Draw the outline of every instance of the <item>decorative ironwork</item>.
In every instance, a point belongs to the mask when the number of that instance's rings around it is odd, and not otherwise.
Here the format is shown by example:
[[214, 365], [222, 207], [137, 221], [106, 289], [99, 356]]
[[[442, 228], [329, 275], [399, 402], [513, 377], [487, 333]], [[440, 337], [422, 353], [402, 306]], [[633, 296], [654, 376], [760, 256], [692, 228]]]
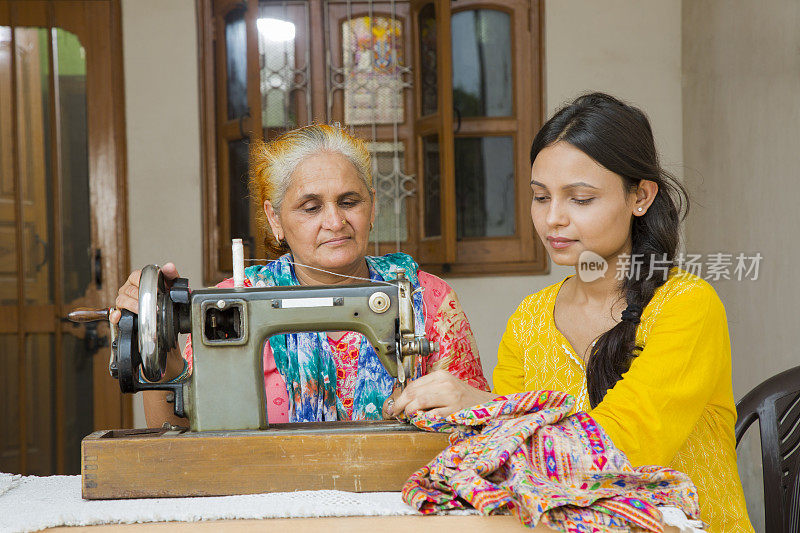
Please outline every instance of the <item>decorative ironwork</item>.
[[[259, 55], [259, 75], [262, 114], [261, 121], [264, 130], [277, 129], [284, 131], [297, 127], [300, 123], [299, 111], [304, 107], [305, 121], [310, 121], [311, 113], [311, 93], [309, 84], [310, 53], [308, 3], [303, 1], [285, 1], [279, 2], [260, 3], [257, 24]], [[268, 138], [273, 135], [264, 135]]]
[[[396, 1], [345, 2], [346, 16], [337, 29], [341, 37], [341, 61], [339, 65], [334, 63], [330, 19], [331, 4], [343, 4], [334, 0], [327, 0], [325, 4], [325, 25], [327, 120], [332, 121], [336, 91], [343, 92], [344, 111], [343, 116], [345, 127], [368, 127], [371, 131], [370, 149], [373, 156], [373, 184], [376, 191], [376, 226], [372, 236], [376, 255], [379, 249], [379, 243], [394, 240], [397, 250], [407, 238], [407, 223], [406, 210], [407, 198], [416, 193], [416, 177], [406, 173], [404, 167], [404, 145], [399, 134], [399, 127], [405, 120], [404, 92], [412, 87], [412, 68], [404, 64], [405, 28], [398, 14]], [[391, 126], [392, 138], [378, 138], [378, 126]], [[359, 14], [354, 15], [353, 3], [359, 6]], [[375, 15], [376, 7], [383, 13]], [[391, 210], [387, 217], [386, 208]]]

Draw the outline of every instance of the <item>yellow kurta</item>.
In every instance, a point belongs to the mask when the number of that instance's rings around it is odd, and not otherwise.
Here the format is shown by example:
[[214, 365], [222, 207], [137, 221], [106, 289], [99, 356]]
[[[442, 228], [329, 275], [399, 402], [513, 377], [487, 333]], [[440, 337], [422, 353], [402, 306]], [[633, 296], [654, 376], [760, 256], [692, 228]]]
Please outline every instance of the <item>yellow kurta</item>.
[[748, 518], [736, 463], [734, 428], [736, 414], [732, 388], [730, 343], [725, 310], [714, 289], [703, 279], [674, 268], [667, 282], [659, 288], [643, 311], [635, 342], [643, 349], [622, 378], [595, 409], [590, 408], [586, 386], [586, 366], [556, 327], [553, 313], [557, 293], [566, 279], [526, 298], [510, 318], [499, 348], [498, 363], [493, 374], [495, 393], [502, 394], [541, 389], [565, 391], [576, 397], [576, 411], [588, 411], [634, 465], [665, 465], [688, 474], [698, 488], [702, 519], [711, 525], [709, 530], [722, 533], [753, 531]]

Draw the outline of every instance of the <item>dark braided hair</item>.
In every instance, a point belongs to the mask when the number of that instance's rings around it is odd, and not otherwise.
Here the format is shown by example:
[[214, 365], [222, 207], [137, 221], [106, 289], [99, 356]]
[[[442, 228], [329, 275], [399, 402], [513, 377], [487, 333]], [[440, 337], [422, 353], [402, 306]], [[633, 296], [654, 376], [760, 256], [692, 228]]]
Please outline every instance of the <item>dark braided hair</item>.
[[532, 164], [541, 150], [558, 141], [567, 142], [610, 171], [620, 176], [626, 193], [636, 190], [641, 180], [654, 181], [659, 187], [653, 202], [643, 216], [632, 216], [631, 226], [632, 244], [631, 258], [640, 269], [632, 275], [625, 276], [619, 287], [621, 297], [625, 298], [627, 305], [620, 322], [599, 337], [591, 352], [587, 366], [587, 388], [591, 405], [595, 407], [628, 369], [633, 359], [641, 349], [635, 342], [636, 329], [643, 309], [652, 298], [657, 288], [667, 281], [666, 268], [652, 269], [654, 259], [659, 266], [673, 266], [679, 239], [679, 226], [689, 210], [689, 199], [685, 188], [672, 176], [661, 168], [656, 150], [651, 127], [646, 115], [640, 110], [604, 93], [593, 93], [581, 96], [558, 111], [539, 131], [532, 144], [530, 158]]

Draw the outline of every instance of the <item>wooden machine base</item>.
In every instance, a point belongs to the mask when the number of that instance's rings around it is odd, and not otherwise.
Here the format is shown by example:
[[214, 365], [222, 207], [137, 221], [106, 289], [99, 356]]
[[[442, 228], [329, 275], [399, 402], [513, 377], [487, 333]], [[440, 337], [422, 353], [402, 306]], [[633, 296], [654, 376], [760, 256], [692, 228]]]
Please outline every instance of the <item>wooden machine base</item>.
[[82, 440], [82, 494], [84, 499], [101, 499], [227, 495], [304, 490], [332, 489], [357, 492], [399, 491], [411, 474], [429, 462], [448, 445], [447, 434], [425, 432], [403, 423], [391, 421], [371, 422], [332, 422], [297, 424], [273, 424], [265, 431], [191, 432], [181, 429], [108, 430], [94, 432]]

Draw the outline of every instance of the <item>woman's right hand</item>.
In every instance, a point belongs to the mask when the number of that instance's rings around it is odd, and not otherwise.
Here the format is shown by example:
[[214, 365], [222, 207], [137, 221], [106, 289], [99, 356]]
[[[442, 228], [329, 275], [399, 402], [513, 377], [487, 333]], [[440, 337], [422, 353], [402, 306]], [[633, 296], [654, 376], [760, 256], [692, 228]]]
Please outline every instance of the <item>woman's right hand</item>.
[[[121, 309], [125, 309], [138, 314], [138, 307], [139, 287], [141, 270], [136, 270], [131, 273], [123, 286], [119, 289], [117, 297], [115, 301], [115, 309], [110, 312], [109, 319], [113, 324], [118, 324], [121, 317]], [[172, 280], [179, 277], [177, 269], [173, 263], [169, 262], [161, 267], [161, 271], [167, 280]]]
[[[125, 309], [138, 314], [138, 308], [139, 286], [141, 274], [141, 270], [136, 270], [130, 274], [125, 284], [119, 289], [117, 297], [115, 301], [115, 308], [109, 315], [109, 320], [114, 324], [118, 324], [121, 317], [121, 309]], [[170, 380], [182, 373], [184, 366], [184, 361], [179, 351], [170, 351], [166, 363], [165, 373], [163, 380]], [[168, 281], [179, 277], [177, 269], [173, 263], [169, 262], [162, 266], [160, 270]]]
[[384, 402], [383, 411], [384, 418], [392, 418], [400, 416], [412, 417], [417, 411], [424, 411], [431, 415], [443, 417], [469, 407], [489, 401], [497, 397], [497, 394], [478, 389], [459, 379], [445, 370], [437, 370], [410, 382], [402, 391], [396, 387], [391, 396]]

